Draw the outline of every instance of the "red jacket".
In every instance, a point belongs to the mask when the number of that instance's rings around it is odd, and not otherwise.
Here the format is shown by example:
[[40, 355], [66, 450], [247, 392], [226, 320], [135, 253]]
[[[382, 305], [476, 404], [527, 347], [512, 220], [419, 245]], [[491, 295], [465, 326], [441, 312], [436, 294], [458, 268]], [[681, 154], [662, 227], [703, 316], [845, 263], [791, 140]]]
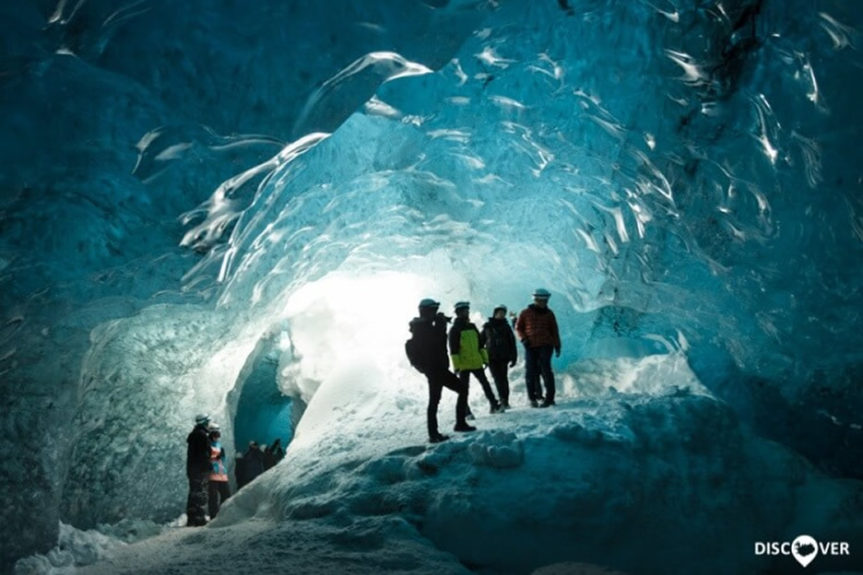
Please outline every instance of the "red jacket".
[[527, 347], [533, 348], [545, 346], [552, 346], [556, 351], [560, 351], [561, 345], [558, 327], [554, 313], [548, 308], [541, 308], [532, 303], [520, 313], [515, 326], [516, 334], [521, 341], [525, 342]]

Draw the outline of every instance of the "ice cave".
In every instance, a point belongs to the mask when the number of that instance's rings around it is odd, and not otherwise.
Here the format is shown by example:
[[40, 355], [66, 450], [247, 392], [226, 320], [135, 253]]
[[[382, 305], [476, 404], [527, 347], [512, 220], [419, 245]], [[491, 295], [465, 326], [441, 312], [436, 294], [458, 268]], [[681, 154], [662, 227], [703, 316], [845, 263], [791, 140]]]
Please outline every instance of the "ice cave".
[[[0, 572], [21, 574], [365, 573], [581, 575], [863, 573], [863, 90], [863, 5], [855, 0], [6, 0], [0, 4], [0, 485]], [[523, 353], [511, 369], [511, 410], [491, 415], [476, 381], [469, 392], [477, 430], [433, 445], [425, 432], [428, 383], [408, 362], [403, 345], [420, 300], [434, 297], [448, 315], [457, 301], [471, 301], [471, 321], [481, 325], [499, 303], [520, 311], [539, 286], [549, 291], [561, 334], [556, 406], [533, 410], [527, 401]], [[230, 475], [247, 443], [283, 440], [285, 458], [235, 493], [205, 527], [186, 526], [186, 439], [199, 412], [221, 424]], [[446, 434], [454, 423], [455, 394], [445, 390], [437, 415]]]

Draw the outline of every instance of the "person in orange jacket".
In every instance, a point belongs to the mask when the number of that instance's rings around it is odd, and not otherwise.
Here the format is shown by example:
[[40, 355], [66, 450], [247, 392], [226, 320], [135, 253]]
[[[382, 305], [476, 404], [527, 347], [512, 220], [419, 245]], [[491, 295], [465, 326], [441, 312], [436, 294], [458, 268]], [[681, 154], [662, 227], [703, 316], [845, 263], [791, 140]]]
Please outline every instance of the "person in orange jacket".
[[225, 451], [220, 442], [221, 434], [219, 425], [215, 423], [211, 423], [209, 427], [210, 449], [210, 462], [211, 468], [209, 476], [209, 492], [208, 503], [210, 520], [215, 518], [218, 513], [221, 506], [231, 495], [227, 471], [225, 465]]
[[[538, 288], [533, 295], [534, 303], [521, 311], [515, 325], [516, 335], [525, 347], [525, 367], [528, 398], [532, 407], [547, 407], [555, 405], [555, 380], [551, 365], [552, 351], [559, 358], [561, 347], [558, 325], [554, 314], [547, 304], [551, 294], [543, 288]], [[545, 396], [543, 399], [539, 381], [541, 375], [545, 386]]]

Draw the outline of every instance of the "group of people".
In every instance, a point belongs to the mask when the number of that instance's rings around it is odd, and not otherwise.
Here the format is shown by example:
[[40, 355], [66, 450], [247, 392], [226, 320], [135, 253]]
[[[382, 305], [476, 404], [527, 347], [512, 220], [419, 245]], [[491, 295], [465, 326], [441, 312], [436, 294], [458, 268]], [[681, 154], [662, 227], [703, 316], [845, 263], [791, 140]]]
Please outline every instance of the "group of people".
[[[509, 387], [508, 370], [516, 364], [518, 357], [516, 338], [523, 344], [525, 351], [525, 375], [528, 400], [531, 407], [547, 407], [555, 405], [555, 383], [551, 363], [552, 354], [560, 356], [561, 344], [558, 326], [554, 313], [547, 305], [551, 294], [542, 287], [533, 292], [533, 303], [512, 318], [512, 328], [507, 320], [507, 307], [503, 305], [495, 307], [491, 316], [480, 331], [470, 320], [470, 303], [462, 300], [454, 305], [455, 320], [447, 333], [447, 326], [452, 319], [439, 310], [440, 303], [428, 297], [419, 302], [419, 316], [412, 319], [409, 326], [412, 336], [405, 344], [406, 352], [411, 365], [426, 377], [429, 391], [427, 411], [427, 430], [430, 443], [438, 443], [449, 438], [438, 430], [437, 413], [443, 387], [457, 392], [455, 432], [469, 432], [477, 429], [467, 422], [473, 418], [468, 402], [469, 379], [471, 375], [479, 381], [492, 413], [501, 413], [509, 409]], [[496, 397], [484, 370], [489, 367], [497, 392]], [[544, 383], [545, 395], [540, 386], [540, 377]], [[450, 371], [450, 359], [454, 371]]]
[[[449, 436], [439, 433], [437, 417], [438, 407], [444, 387], [457, 392], [455, 432], [470, 432], [477, 429], [467, 421], [474, 419], [468, 404], [469, 380], [472, 374], [480, 383], [492, 414], [505, 412], [510, 406], [509, 368], [515, 367], [518, 357], [516, 338], [524, 345], [527, 397], [531, 407], [547, 407], [555, 405], [555, 382], [551, 364], [552, 354], [560, 356], [561, 344], [557, 321], [548, 304], [551, 293], [541, 288], [533, 292], [533, 303], [508, 321], [506, 305], [498, 305], [480, 331], [470, 320], [470, 303], [462, 300], [454, 305], [455, 321], [438, 310], [440, 303], [428, 297], [419, 302], [419, 316], [412, 319], [409, 325], [412, 336], [404, 345], [410, 363], [426, 377], [428, 385], [427, 428], [429, 442], [436, 443], [447, 440]], [[187, 503], [187, 525], [200, 527], [218, 514], [221, 504], [231, 496], [219, 426], [206, 415], [197, 415], [193, 431], [188, 434], [187, 469], [189, 492]], [[238, 455], [235, 470], [238, 489], [244, 486], [284, 457], [284, 450], [278, 439], [265, 448], [252, 441], [244, 454]], [[496, 389], [496, 395], [485, 373], [486, 365], [490, 370]], [[539, 378], [544, 382], [544, 396]]]
[[[222, 504], [231, 496], [228, 473], [225, 463], [226, 455], [221, 443], [221, 430], [218, 424], [211, 421], [209, 415], [198, 415], [195, 419], [195, 426], [187, 438], [187, 476], [189, 483], [189, 492], [187, 500], [187, 526], [203, 526], [211, 519], [216, 517]], [[280, 461], [286, 455], [278, 437], [272, 445], [262, 448], [252, 440], [246, 453], [238, 456], [235, 471], [238, 489]]]
[[284, 457], [285, 452], [281, 445], [281, 439], [277, 438], [270, 446], [261, 446], [255, 441], [250, 441], [247, 450], [243, 453], [237, 455], [235, 467], [235, 476], [238, 490], [249, 483], [259, 475], [272, 467]]

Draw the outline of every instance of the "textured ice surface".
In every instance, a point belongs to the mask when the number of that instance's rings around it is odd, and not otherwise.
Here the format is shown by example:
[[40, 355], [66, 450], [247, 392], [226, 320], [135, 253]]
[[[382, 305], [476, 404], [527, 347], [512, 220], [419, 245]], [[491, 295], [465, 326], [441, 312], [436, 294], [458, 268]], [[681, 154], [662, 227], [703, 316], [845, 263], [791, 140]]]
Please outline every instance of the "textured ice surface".
[[[401, 355], [406, 323], [419, 297], [472, 301], [479, 320], [501, 301], [518, 310], [538, 284], [549, 288], [564, 332], [564, 389], [586, 400], [608, 388], [654, 395], [666, 386], [648, 356], [667, 354], [695, 374], [675, 384], [701, 398], [708, 388], [758, 433], [795, 450], [835, 477], [861, 477], [860, 315], [861, 249], [859, 119], [859, 8], [842, 2], [571, 2], [571, 11], [549, 2], [260, 2], [251, 8], [231, 2], [61, 3], [54, 7], [17, 0], [0, 6], [0, 218], [0, 374], [3, 386], [2, 489], [9, 499], [0, 518], [18, 534], [2, 541], [3, 561], [55, 544], [59, 518], [81, 529], [135, 515], [165, 522], [183, 507], [182, 439], [197, 411], [211, 411], [238, 439], [246, 428], [240, 393], [255, 382], [309, 405], [294, 439], [297, 450], [336, 428], [342, 409], [359, 425], [361, 415], [394, 407], [381, 402], [378, 385], [404, 386], [411, 375]], [[530, 459], [525, 437], [503, 429], [458, 453], [486, 473], [502, 473]], [[552, 447], [598, 440], [592, 426], [566, 424], [544, 430]], [[674, 435], [687, 426], [665, 399], [648, 411]], [[268, 341], [271, 371], [255, 371], [254, 357]], [[835, 487], [825, 484], [809, 491], [812, 504]], [[620, 367], [590, 370], [603, 358]], [[637, 462], [640, 446], [620, 461]], [[399, 393], [382, 396], [399, 407]], [[765, 531], [780, 530], [768, 516]]]

